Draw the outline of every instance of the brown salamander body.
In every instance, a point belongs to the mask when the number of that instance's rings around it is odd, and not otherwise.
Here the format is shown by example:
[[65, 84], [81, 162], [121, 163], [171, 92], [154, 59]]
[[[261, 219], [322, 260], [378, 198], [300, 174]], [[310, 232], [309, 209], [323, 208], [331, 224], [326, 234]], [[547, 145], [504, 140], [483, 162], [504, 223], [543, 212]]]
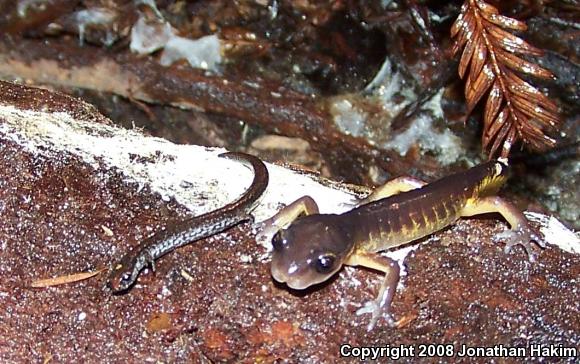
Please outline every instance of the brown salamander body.
[[354, 234], [354, 239], [359, 247], [366, 251], [375, 252], [398, 246], [423, 237], [450, 225], [462, 216], [462, 212], [466, 205], [486, 197], [495, 195], [506, 179], [505, 172], [508, 168], [499, 162], [490, 162], [472, 169], [449, 176], [422, 187], [364, 204], [342, 215], [342, 219], [352, 222]]
[[461, 217], [493, 212], [499, 213], [511, 224], [511, 229], [498, 236], [506, 243], [506, 251], [518, 243], [526, 249], [530, 260], [535, 260], [529, 241], [533, 240], [543, 247], [543, 242], [530, 227], [522, 213], [513, 206], [495, 195], [506, 180], [507, 165], [500, 161], [491, 161], [465, 171], [441, 179], [430, 184], [411, 178], [397, 178], [378, 188], [357, 207], [343, 214], [319, 214], [317, 205], [310, 197], [306, 196], [289, 205], [265, 223], [265, 234], [275, 234], [272, 240], [273, 252], [271, 271], [274, 278], [294, 289], [302, 289], [326, 280], [341, 268], [343, 264], [364, 266], [384, 272], [385, 278], [376, 299], [359, 310], [357, 314], [372, 313], [369, 331], [382, 315], [390, 325], [394, 325], [389, 309], [399, 277], [399, 266], [394, 260], [375, 253], [424, 237], [453, 223]]

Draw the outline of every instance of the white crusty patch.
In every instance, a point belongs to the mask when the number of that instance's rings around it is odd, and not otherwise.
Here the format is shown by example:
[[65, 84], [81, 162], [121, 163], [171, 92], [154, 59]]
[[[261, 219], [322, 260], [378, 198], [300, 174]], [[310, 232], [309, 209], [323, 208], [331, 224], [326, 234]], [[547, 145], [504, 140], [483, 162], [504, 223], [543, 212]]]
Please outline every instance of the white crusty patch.
[[566, 251], [571, 253], [580, 254], [580, 240], [579, 236], [567, 228], [557, 219], [553, 216], [550, 216], [535, 212], [529, 212], [527, 211], [523, 213], [530, 220], [539, 223], [541, 232], [544, 236], [546, 241], [550, 244], [555, 245]]
[[[226, 149], [175, 144], [160, 138], [145, 136], [140, 132], [95, 123], [76, 120], [68, 114], [63, 112], [49, 113], [17, 109], [12, 106], [0, 106], [0, 132], [32, 153], [56, 157], [63, 152], [75, 155], [96, 168], [115, 168], [126, 176], [126, 180], [149, 188], [166, 200], [173, 198], [197, 215], [220, 207], [241, 195], [251, 183], [253, 175], [251, 171], [238, 162], [217, 157]], [[353, 195], [340, 190], [329, 188], [315, 181], [309, 176], [275, 165], [267, 164], [270, 175], [270, 186], [253, 214], [259, 222], [274, 214], [283, 204], [287, 204], [306, 194], [314, 196], [322, 212], [342, 212], [349, 209], [348, 203], [352, 201]], [[137, 160], [144, 158], [153, 161], [144, 163]]]

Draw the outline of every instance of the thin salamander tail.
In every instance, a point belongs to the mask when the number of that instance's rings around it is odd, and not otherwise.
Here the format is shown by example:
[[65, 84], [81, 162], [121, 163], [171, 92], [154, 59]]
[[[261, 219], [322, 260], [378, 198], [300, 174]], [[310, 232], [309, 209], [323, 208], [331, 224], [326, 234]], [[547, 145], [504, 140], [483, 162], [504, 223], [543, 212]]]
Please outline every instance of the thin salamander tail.
[[245, 166], [251, 166], [254, 172], [254, 178], [250, 187], [246, 191], [238, 200], [231, 204], [232, 206], [238, 206], [246, 203], [252, 201], [250, 211], [255, 205], [267, 188], [269, 181], [269, 174], [266, 166], [259, 158], [245, 153], [237, 152], [227, 152], [225, 153], [219, 154], [219, 157], [230, 159], [242, 162]]

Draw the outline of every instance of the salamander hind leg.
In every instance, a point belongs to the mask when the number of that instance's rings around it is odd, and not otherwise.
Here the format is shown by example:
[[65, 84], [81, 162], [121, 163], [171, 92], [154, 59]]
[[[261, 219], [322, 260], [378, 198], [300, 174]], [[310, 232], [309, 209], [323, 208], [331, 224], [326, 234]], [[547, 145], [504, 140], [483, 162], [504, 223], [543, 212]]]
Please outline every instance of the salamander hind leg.
[[357, 310], [356, 315], [371, 314], [371, 320], [366, 329], [370, 331], [374, 328], [381, 316], [386, 320], [388, 325], [392, 327], [397, 326], [390, 312], [391, 305], [399, 279], [400, 273], [400, 269], [398, 263], [393, 259], [375, 254], [363, 252], [357, 252], [352, 254], [344, 264], [355, 266], [363, 266], [369, 268], [378, 270], [385, 273], [383, 281], [379, 289], [376, 299], [366, 302], [364, 306]]
[[523, 214], [514, 206], [508, 202], [496, 196], [479, 199], [470, 200], [466, 205], [461, 212], [461, 216], [470, 216], [487, 213], [500, 213], [510, 225], [511, 229], [497, 234], [494, 238], [495, 241], [503, 241], [506, 245], [504, 250], [507, 254], [514, 245], [521, 245], [526, 251], [531, 262], [535, 261], [536, 257], [531, 245], [529, 241], [535, 241], [538, 246], [545, 248], [546, 244], [541, 235], [532, 228]]

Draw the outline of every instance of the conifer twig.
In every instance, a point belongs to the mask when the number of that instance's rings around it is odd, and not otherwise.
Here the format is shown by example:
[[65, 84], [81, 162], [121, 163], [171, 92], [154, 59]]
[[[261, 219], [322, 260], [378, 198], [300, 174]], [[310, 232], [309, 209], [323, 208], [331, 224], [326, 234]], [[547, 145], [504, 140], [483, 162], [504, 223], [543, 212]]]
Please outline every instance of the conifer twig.
[[554, 145], [556, 141], [547, 134], [554, 131], [559, 123], [558, 106], [536, 88], [519, 77], [516, 72], [529, 74], [538, 78], [553, 79], [553, 74], [535, 63], [523, 59], [519, 55], [539, 56], [544, 53], [509, 31], [525, 31], [528, 27], [522, 22], [500, 14], [496, 8], [481, 0], [466, 0], [461, 8], [461, 12], [451, 29], [451, 35], [455, 40], [453, 55], [462, 51], [459, 67], [459, 76], [466, 79], [465, 92], [468, 115], [487, 93], [484, 115], [484, 130], [482, 136], [482, 147], [489, 151], [489, 157], [507, 157], [511, 148], [516, 141], [520, 140], [534, 150], [543, 150]]

